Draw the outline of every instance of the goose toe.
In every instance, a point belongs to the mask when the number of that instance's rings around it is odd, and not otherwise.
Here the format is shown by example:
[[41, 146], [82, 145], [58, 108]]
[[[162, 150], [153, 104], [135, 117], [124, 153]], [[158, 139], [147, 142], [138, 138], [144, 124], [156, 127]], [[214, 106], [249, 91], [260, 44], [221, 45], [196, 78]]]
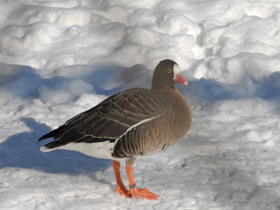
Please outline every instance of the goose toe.
[[123, 187], [118, 186], [116, 190], [116, 193], [120, 194], [127, 198], [131, 198], [132, 197], [128, 190], [125, 188], [121, 188]]
[[146, 199], [151, 200], [159, 200], [159, 195], [153, 193], [146, 188], [140, 189], [136, 187], [132, 189], [128, 189], [128, 194], [130, 194], [132, 198], [133, 198], [133, 197]]

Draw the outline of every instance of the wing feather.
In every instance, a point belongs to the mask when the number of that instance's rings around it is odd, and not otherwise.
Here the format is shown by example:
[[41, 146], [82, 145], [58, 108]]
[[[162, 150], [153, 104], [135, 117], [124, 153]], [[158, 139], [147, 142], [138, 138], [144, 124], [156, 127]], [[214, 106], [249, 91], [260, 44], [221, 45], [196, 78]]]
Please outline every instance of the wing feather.
[[70, 143], [77, 143], [81, 142], [88, 143], [107, 141], [111, 142], [115, 141], [138, 124], [159, 115], [165, 111], [164, 99], [161, 98], [150, 90], [137, 88], [135, 89], [131, 89], [112, 96], [108, 98], [96, 106], [72, 118], [59, 128], [40, 138], [40, 140], [51, 137], [54, 137], [55, 144], [52, 142], [46, 145], [47, 148], [51, 147], [52, 148], [58, 147]]

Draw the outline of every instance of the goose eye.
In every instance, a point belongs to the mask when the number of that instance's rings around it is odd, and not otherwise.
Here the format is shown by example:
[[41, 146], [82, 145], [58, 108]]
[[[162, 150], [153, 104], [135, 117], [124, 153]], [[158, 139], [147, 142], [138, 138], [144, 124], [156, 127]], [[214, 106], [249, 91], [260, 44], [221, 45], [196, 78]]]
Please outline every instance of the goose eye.
[[167, 72], [168, 74], [172, 72], [172, 69], [171, 68], [167, 68]]

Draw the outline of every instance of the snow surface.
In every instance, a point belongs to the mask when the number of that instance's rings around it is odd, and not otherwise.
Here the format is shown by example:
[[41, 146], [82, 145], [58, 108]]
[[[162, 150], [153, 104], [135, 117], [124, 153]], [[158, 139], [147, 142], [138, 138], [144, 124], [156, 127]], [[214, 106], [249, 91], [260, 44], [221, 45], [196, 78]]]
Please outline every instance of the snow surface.
[[[171, 0], [143, 0], [139, 1], [119, 0], [47, 0], [0, 0], [0, 7], [0, 210], [39, 209], [132, 209], [245, 210], [280, 210], [280, 19], [280, 1], [276, 0]], [[42, 144], [36, 144], [37, 138], [79, 113], [90, 108], [114, 93], [133, 87], [150, 87], [153, 70], [160, 60], [166, 58], [175, 60], [183, 70], [182, 74], [190, 83], [189, 87], [177, 86], [193, 110], [193, 124], [189, 133], [177, 144], [160, 153], [138, 159], [135, 166], [135, 178], [138, 186], [147, 187], [153, 192], [161, 195], [160, 201], [128, 199], [114, 193], [116, 186], [111, 161], [92, 158], [76, 152], [59, 150], [43, 154], [39, 149]], [[121, 171], [126, 184], [125, 170], [123, 166]]]

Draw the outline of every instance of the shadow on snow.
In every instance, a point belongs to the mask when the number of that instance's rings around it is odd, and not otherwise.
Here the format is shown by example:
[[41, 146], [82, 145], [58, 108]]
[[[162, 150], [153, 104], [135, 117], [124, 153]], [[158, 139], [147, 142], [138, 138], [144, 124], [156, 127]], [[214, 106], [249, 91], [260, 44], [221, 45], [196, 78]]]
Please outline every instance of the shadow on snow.
[[86, 156], [78, 152], [62, 150], [57, 150], [50, 152], [46, 153], [40, 152], [40, 146], [44, 145], [44, 142], [36, 143], [37, 140], [41, 135], [50, 131], [50, 128], [44, 124], [37, 123], [34, 119], [30, 118], [23, 118], [23, 122], [29, 127], [31, 131], [19, 133], [14, 135], [10, 137], [4, 142], [0, 146], [0, 158], [1, 156], [0, 168], [11, 167], [26, 168], [35, 169], [50, 173], [70, 173], [74, 174], [79, 173], [82, 171], [93, 171], [91, 172], [99, 171], [111, 166], [111, 161], [107, 160], [99, 159]]

